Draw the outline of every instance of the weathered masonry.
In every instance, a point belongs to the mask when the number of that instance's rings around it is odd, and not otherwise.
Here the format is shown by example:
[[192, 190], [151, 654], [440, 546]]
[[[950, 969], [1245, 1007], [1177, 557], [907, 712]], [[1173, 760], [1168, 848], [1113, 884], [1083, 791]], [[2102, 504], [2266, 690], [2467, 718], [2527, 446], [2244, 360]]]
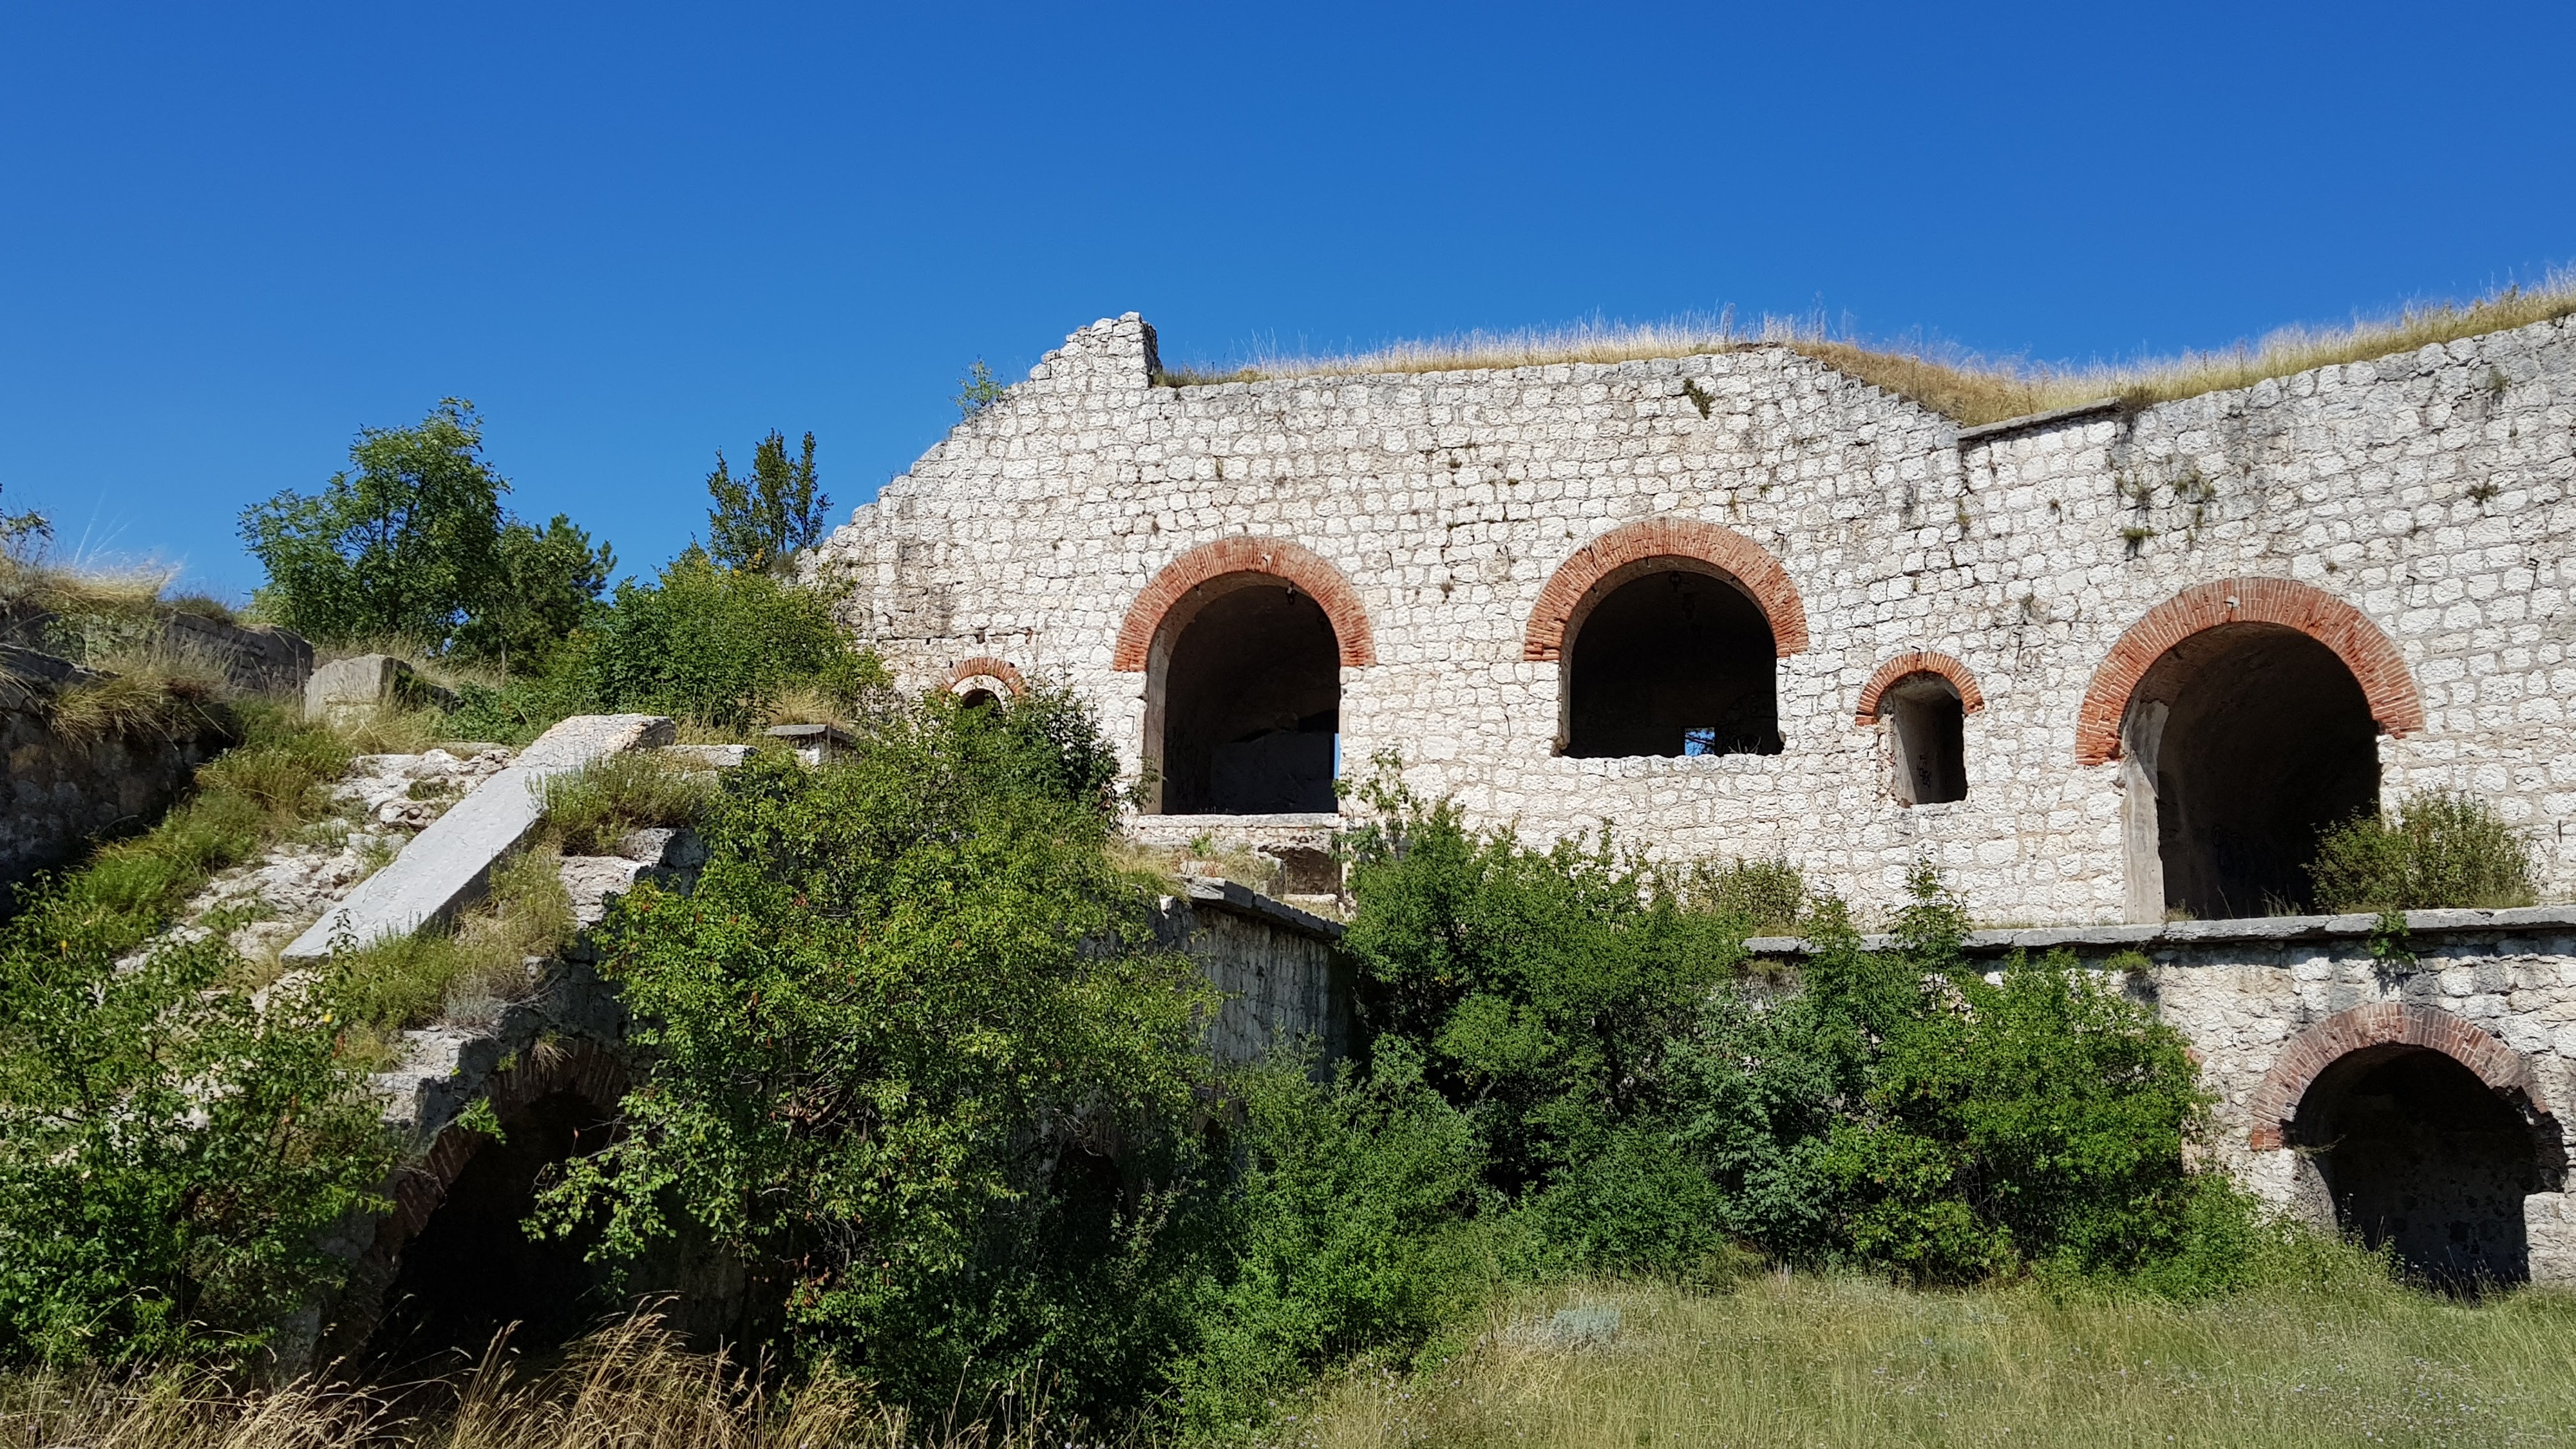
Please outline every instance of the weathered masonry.
[[1142, 832], [1185, 840], [1328, 828], [1334, 779], [1397, 751], [1417, 789], [1454, 793], [1476, 818], [1547, 836], [1605, 824], [1670, 854], [1784, 855], [1862, 904], [1895, 899], [1909, 863], [1930, 857], [1984, 918], [2053, 925], [2249, 916], [2305, 903], [2304, 862], [2317, 825], [2418, 787], [2474, 788], [2537, 837], [2546, 892], [2576, 888], [2564, 831], [2576, 805], [2569, 541], [2576, 538], [2576, 320], [2552, 322], [2128, 412], [2108, 404], [1969, 429], [1782, 346], [1645, 362], [1157, 387], [1154, 332], [1134, 315], [1086, 328], [859, 510], [819, 557], [856, 587], [848, 608], [909, 682], [994, 691], [1045, 675], [1084, 693], [1150, 788]]

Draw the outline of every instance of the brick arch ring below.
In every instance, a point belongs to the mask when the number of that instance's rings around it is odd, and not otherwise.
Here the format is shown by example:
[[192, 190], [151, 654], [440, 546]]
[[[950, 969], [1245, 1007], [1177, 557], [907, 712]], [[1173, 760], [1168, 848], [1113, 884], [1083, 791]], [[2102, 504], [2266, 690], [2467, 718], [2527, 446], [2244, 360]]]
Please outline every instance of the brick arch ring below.
[[1916, 651], [1898, 655], [1881, 665], [1861, 691], [1855, 722], [1859, 726], [1874, 725], [1878, 719], [1878, 706], [1886, 690], [1914, 675], [1931, 674], [1947, 680], [1958, 693], [1963, 714], [1978, 712], [1985, 702], [1972, 672], [1958, 659], [1938, 652]]
[[1117, 637], [1111, 667], [1122, 672], [1145, 671], [1157, 632], [1170, 611], [1198, 587], [1231, 574], [1257, 573], [1282, 578], [1304, 592], [1323, 609], [1334, 630], [1342, 666], [1363, 667], [1376, 663], [1372, 632], [1358, 593], [1339, 570], [1321, 556], [1297, 544], [1269, 537], [1238, 535], [1189, 549], [1158, 572], [1132, 603]]
[[2344, 662], [2362, 688], [2376, 723], [2388, 734], [2402, 736], [2425, 728], [2421, 697], [2395, 644], [2356, 608], [2334, 596], [2292, 579], [2243, 576], [2197, 585], [2156, 606], [2119, 638], [2094, 674], [2079, 709], [2076, 742], [2078, 764], [2090, 766], [2119, 758], [2123, 722], [2133, 690], [2164, 653], [2195, 633], [2230, 623], [2266, 623], [2292, 628], [2327, 646]]
[[1770, 621], [1778, 658], [1800, 653], [1808, 647], [1809, 637], [1802, 601], [1786, 570], [1767, 550], [1732, 529], [1691, 519], [1659, 518], [1630, 523], [1614, 529], [1581, 548], [1560, 565], [1542, 589], [1525, 631], [1524, 660], [1560, 661], [1568, 628], [1595, 587], [1622, 569], [1659, 557], [1691, 558], [1718, 568], [1742, 585]]
[[2331, 1066], [2356, 1051], [2382, 1046], [2427, 1048], [2453, 1058], [2516, 1108], [2528, 1121], [2546, 1122], [2537, 1075], [2524, 1056], [2466, 1018], [2433, 1007], [2384, 1002], [2348, 1009], [2316, 1023], [2289, 1039], [2251, 1098], [2250, 1146], [2261, 1151], [2287, 1146], [2290, 1129], [2311, 1086]]
[[1005, 660], [991, 656], [976, 656], [959, 661], [939, 676], [939, 689], [957, 693], [978, 680], [989, 680], [1001, 685], [1012, 697], [1026, 693], [1026, 684], [1021, 672]]

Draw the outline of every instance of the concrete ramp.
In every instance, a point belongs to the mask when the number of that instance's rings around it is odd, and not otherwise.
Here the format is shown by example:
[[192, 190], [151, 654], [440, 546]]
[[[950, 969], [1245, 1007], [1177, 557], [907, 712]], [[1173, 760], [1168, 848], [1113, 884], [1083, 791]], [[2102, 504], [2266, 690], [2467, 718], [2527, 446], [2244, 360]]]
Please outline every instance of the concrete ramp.
[[669, 716], [635, 715], [576, 716], [559, 723], [524, 750], [512, 764], [483, 783], [420, 833], [393, 861], [361, 884], [280, 952], [283, 962], [308, 962], [328, 957], [336, 941], [360, 947], [409, 935], [482, 896], [493, 866], [522, 844], [543, 815], [543, 783], [612, 753], [672, 743], [676, 726]]

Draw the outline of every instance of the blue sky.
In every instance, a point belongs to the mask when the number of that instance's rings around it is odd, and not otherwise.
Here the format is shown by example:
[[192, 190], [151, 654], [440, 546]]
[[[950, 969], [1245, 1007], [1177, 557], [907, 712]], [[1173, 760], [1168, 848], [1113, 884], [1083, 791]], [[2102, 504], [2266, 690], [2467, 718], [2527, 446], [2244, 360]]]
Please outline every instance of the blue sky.
[[259, 580], [234, 531], [244, 504], [324, 481], [361, 424], [405, 424], [449, 394], [474, 399], [522, 514], [569, 513], [647, 571], [703, 526], [705, 470], [771, 428], [818, 433], [824, 482], [845, 513], [943, 433], [960, 372], [979, 355], [1013, 378], [1075, 326], [1133, 309], [1157, 324], [1167, 361], [1226, 361], [1256, 347], [1340, 349], [1421, 334], [1716, 310], [1810, 314], [1879, 338], [1920, 333], [1989, 352], [2075, 360], [2200, 347], [2430, 296], [2466, 295], [2576, 259], [2576, 6], [2047, 7], [1338, 5], [1158, 7], [48, 6], [0, 2], [0, 507], [43, 506], [75, 548], [185, 563], [190, 583], [240, 595]]

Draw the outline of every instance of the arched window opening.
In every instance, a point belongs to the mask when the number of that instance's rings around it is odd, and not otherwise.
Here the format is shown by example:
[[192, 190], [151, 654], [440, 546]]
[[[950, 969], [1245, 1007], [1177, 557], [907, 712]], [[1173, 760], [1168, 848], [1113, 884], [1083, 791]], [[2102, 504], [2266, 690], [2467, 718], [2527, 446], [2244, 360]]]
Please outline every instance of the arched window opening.
[[990, 710], [999, 705], [999, 698], [990, 688], [975, 687], [964, 690], [957, 695], [960, 708], [968, 710]]
[[1201, 586], [1202, 603], [1186, 614], [1177, 606], [1156, 643], [1157, 662], [1149, 687], [1148, 737], [1159, 741], [1160, 811], [1167, 814], [1332, 813], [1340, 702], [1340, 647], [1331, 620], [1311, 596], [1275, 575], [1242, 573]]
[[2312, 1154], [2332, 1203], [2337, 1227], [2376, 1247], [2391, 1246], [2409, 1270], [2453, 1292], [2523, 1282], [2530, 1276], [2523, 1201], [2526, 1194], [2546, 1189], [2535, 1134], [2520, 1112], [2465, 1066], [2440, 1050], [2384, 1044], [2349, 1053], [2320, 1074], [2300, 1102], [2293, 1139]]
[[485, 1142], [449, 1186], [441, 1204], [402, 1251], [398, 1275], [386, 1298], [386, 1312], [369, 1341], [369, 1356], [403, 1363], [451, 1350], [478, 1356], [502, 1327], [517, 1323], [511, 1343], [522, 1350], [549, 1348], [563, 1343], [591, 1324], [603, 1307], [604, 1270], [584, 1261], [593, 1237], [531, 1241], [521, 1225], [533, 1212], [540, 1176], [548, 1166], [603, 1146], [610, 1128], [602, 1111], [581, 1094], [567, 1089], [501, 1114], [506, 1139]]
[[1894, 758], [1894, 786], [1897, 799], [1908, 806], [1963, 801], [1967, 795], [1964, 749], [1965, 706], [1956, 686], [1940, 675], [1928, 672], [1910, 675], [1881, 694], [1878, 709], [1889, 724]]
[[2244, 917], [2313, 908], [2309, 867], [2323, 831], [2377, 807], [2379, 794], [2378, 729], [2360, 683], [2333, 650], [2295, 629], [2263, 622], [2204, 629], [2171, 648], [2148, 669], [2131, 696], [2125, 729], [2133, 868], [2147, 867], [2142, 848], [2151, 837], [2164, 908], [2200, 918]]
[[1779, 753], [1775, 638], [1767, 615], [1739, 583], [1693, 559], [1662, 558], [1623, 568], [1604, 579], [1568, 626], [1565, 650], [1566, 725], [1562, 753], [1577, 757], [1681, 756]]

